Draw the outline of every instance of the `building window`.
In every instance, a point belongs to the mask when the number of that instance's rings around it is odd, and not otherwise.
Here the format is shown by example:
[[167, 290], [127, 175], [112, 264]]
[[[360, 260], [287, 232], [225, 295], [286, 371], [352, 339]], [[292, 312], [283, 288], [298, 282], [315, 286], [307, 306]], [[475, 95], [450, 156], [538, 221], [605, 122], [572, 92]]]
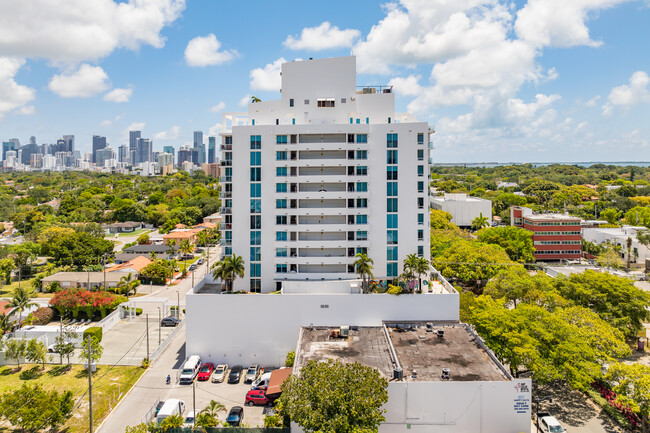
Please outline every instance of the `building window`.
[[[356, 134], [356, 142], [359, 143], [367, 143], [368, 137], [368, 135], [366, 134]], [[351, 119], [352, 121], [352, 118]]]
[[318, 98], [317, 101], [317, 107], [322, 108], [330, 108], [335, 107], [335, 102], [334, 98]]
[[387, 182], [387, 196], [390, 197], [394, 197], [398, 196], [398, 183], [396, 182]]
[[418, 193], [423, 193], [424, 191], [424, 182], [422, 181], [418, 181], [417, 183]]
[[287, 257], [287, 248], [276, 248], [276, 257]]
[[287, 207], [287, 200], [285, 199], [276, 199], [276, 209], [286, 209]]
[[250, 247], [250, 261], [253, 262], [257, 262], [261, 260], [261, 248], [259, 247]]
[[368, 206], [368, 199], [363, 198], [360, 198], [356, 199], [356, 207], [359, 208], [367, 208]]
[[261, 245], [261, 231], [251, 231], [250, 234], [250, 245]]
[[261, 291], [261, 280], [257, 279], [251, 279], [250, 282], [250, 289], [249, 291], [253, 293], [260, 293]]
[[276, 264], [276, 273], [287, 273], [287, 264]]
[[417, 200], [418, 209], [423, 209], [424, 207], [424, 198], [422, 197], [418, 197]]
[[254, 150], [258, 150], [261, 149], [261, 136], [259, 135], [251, 135], [250, 138], [250, 148]]
[[387, 228], [390, 229], [397, 229], [398, 227], [398, 215], [396, 214], [388, 214], [387, 217]]
[[305, 99], [304, 101], [304, 105], [309, 105], [310, 102], [309, 99]]
[[424, 225], [424, 214], [420, 213], [417, 218], [418, 220], [418, 225]]
[[356, 169], [356, 175], [359, 176], [363, 176], [367, 175], [367, 166], [357, 166]]
[[261, 180], [261, 168], [257, 167], [254, 167], [250, 168], [250, 181], [253, 182], [260, 182]]
[[359, 241], [364, 241], [368, 240], [367, 231], [357, 231], [356, 234], [356, 240]]
[[398, 162], [398, 157], [397, 150], [387, 150], [387, 164], [397, 164]]
[[419, 257], [423, 257], [424, 255], [424, 246], [420, 245], [418, 247], [418, 253], [417, 253]]
[[366, 122], [364, 123], [369, 124], [369, 117], [366, 117]]
[[276, 154], [276, 160], [280, 161], [281, 160], [287, 160], [287, 151], [277, 151]]
[[387, 247], [387, 260], [390, 261], [394, 261], [398, 260], [398, 247], [396, 246], [389, 246], [391, 247]]
[[422, 165], [418, 165], [417, 168], [417, 172], [420, 177], [424, 175], [424, 166]]
[[277, 215], [276, 218], [276, 225], [287, 225], [287, 216], [285, 215]]
[[367, 215], [361, 214], [360, 215], [356, 215], [356, 224], [367, 224]]
[[287, 135], [277, 135], [276, 138], [276, 144], [287, 144]]
[[397, 267], [397, 263], [394, 263], [390, 262], [392, 263], [387, 263], [387, 276], [390, 277], [396, 277], [398, 276]]
[[261, 164], [261, 152], [250, 152], [250, 165], [253, 166], [260, 166]]
[[361, 160], [366, 160], [367, 158], [367, 151], [365, 150], [357, 150], [356, 153], [356, 159]]
[[285, 183], [276, 183], [276, 193], [286, 193], [287, 191], [287, 184]]
[[398, 212], [398, 199], [396, 198], [387, 198], [387, 212]]
[[394, 133], [391, 133], [387, 134], [387, 147], [392, 148], [396, 148], [398, 145], [398, 134]]
[[388, 167], [387, 168], [387, 180], [397, 180], [398, 178], [398, 167], [396, 166], [390, 166]]
[[261, 199], [251, 199], [250, 202], [250, 213], [261, 213]]
[[359, 192], [367, 192], [368, 190], [368, 186], [367, 182], [357, 182], [356, 185], [356, 191]]
[[346, 103], [346, 98], [341, 98], [341, 103]]
[[295, 99], [291, 98], [289, 100], [289, 105], [290, 107], [294, 107], [294, 100]]
[[353, 124], [353, 119], [351, 116], [349, 119], [349, 123], [352, 124]]
[[251, 277], [261, 277], [261, 264], [259, 263], [251, 263], [250, 266]]
[[257, 229], [261, 229], [261, 216], [259, 215], [251, 215], [250, 218], [250, 229], [254, 230]]
[[287, 167], [276, 167], [276, 176], [279, 177], [286, 177], [287, 175]]
[[392, 245], [397, 245], [398, 243], [398, 231], [396, 230], [387, 230], [387, 244]]
[[232, 247], [226, 247], [225, 250], [225, 255], [227, 256], [231, 256], [232, 254]]
[[422, 149], [418, 149], [417, 152], [417, 157], [419, 161], [423, 161], [424, 159], [424, 150]]
[[261, 196], [261, 183], [251, 183], [250, 186], [250, 197], [253, 198], [260, 198]]
[[417, 136], [417, 144], [424, 144], [424, 134], [422, 133], [418, 133]]
[[276, 234], [276, 241], [287, 241], [287, 232], [283, 231], [277, 231]]
[[231, 146], [232, 142], [232, 136], [228, 136], [224, 137], [225, 139], [225, 144], [230, 144]]

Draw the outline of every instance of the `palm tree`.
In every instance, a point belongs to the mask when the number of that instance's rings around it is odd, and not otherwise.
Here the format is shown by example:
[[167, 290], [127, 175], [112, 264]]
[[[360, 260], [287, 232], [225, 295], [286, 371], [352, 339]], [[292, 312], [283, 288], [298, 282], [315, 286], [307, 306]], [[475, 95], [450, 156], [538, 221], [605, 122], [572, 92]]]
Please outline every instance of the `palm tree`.
[[214, 264], [213, 269], [213, 278], [222, 280], [225, 283], [227, 291], [232, 291], [232, 287], [236, 278], [238, 277], [243, 278], [245, 273], [244, 259], [240, 256], [234, 255], [225, 257], [220, 261]]
[[208, 236], [207, 230], [203, 230], [196, 234], [198, 240], [197, 244], [202, 247], [206, 246], [208, 242], [208, 240], [209, 234]]
[[471, 228], [474, 230], [479, 230], [485, 227], [489, 227], [489, 221], [488, 217], [484, 217], [482, 213], [477, 217], [472, 220]]
[[251, 96], [251, 102], [254, 103], [262, 102], [261, 99], [255, 96]]
[[415, 278], [415, 268], [418, 262], [418, 258], [416, 254], [409, 254], [406, 258], [403, 263], [403, 272], [401, 276], [405, 281], [413, 281]]
[[426, 258], [422, 257], [418, 257], [413, 270], [418, 278], [418, 287], [420, 292], [422, 292], [422, 283], [421, 276], [422, 274], [427, 275], [430, 269], [430, 263]]
[[187, 255], [190, 254], [194, 251], [194, 247], [190, 242], [188, 239], [183, 239], [180, 243], [179, 247], [179, 251], [183, 254], [184, 258], [184, 272], [186, 269]]
[[356, 253], [356, 259], [354, 263], [356, 272], [362, 279], [362, 293], [366, 293], [368, 289], [368, 279], [373, 277], [372, 273], [374, 261], [365, 254], [363, 253]]
[[11, 327], [10, 316], [9, 316], [4, 313], [0, 313], [0, 336], [4, 335]]
[[174, 429], [181, 428], [184, 422], [183, 416], [179, 414], [175, 414], [166, 418], [165, 419], [161, 424], [162, 427], [165, 432], [171, 429]]
[[22, 313], [26, 310], [32, 307], [38, 306], [37, 303], [32, 301], [32, 293], [28, 289], [23, 287], [21, 289], [20, 287], [15, 289], [12, 293], [12, 298], [9, 302], [8, 306], [13, 309], [9, 314], [10, 316], [18, 312], [19, 314], [18, 326], [20, 326], [22, 319]]
[[140, 283], [137, 279], [133, 279], [131, 272], [129, 274], [121, 277], [119, 282], [117, 286], [121, 294], [124, 294], [128, 296], [132, 291], [134, 296], [137, 292], [137, 287]]
[[210, 414], [204, 411], [203, 411], [195, 416], [194, 426], [204, 429], [204, 431], [210, 428], [218, 426], [218, 419]]
[[216, 418], [218, 416], [219, 412], [224, 412], [226, 411], [226, 407], [221, 403], [214, 400], [211, 400], [209, 404], [201, 413], [206, 413]]

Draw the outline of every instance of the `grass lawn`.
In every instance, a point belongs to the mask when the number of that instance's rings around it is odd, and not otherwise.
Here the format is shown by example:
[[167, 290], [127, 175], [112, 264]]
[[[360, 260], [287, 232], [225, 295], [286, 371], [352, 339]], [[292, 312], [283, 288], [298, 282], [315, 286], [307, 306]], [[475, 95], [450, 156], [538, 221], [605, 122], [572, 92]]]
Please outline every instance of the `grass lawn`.
[[[33, 364], [23, 364], [19, 370], [15, 365], [0, 367], [0, 393], [17, 389], [21, 387], [23, 383], [39, 383], [44, 389], [69, 390], [75, 394], [75, 404], [88, 388], [88, 378], [82, 366], [78, 365], [71, 366], [46, 364], [45, 370], [41, 370], [41, 366]], [[109, 412], [133, 385], [145, 370], [136, 366], [119, 366], [111, 368], [107, 366], [98, 366], [97, 371], [93, 376], [93, 426], [99, 425]], [[68, 429], [67, 433], [82, 433], [88, 431], [88, 398], [86, 394], [81, 401], [79, 406], [61, 430]], [[14, 431], [7, 428], [0, 428], [0, 432], [9, 432]]]
[[[18, 287], [18, 282], [17, 280], [10, 283], [12, 284], [6, 285], [3, 284], [0, 288], [0, 297], [10, 297], [13, 290]], [[34, 277], [29, 279], [24, 279], [20, 282], [21, 287], [26, 287], [32, 290], [32, 282], [34, 281]], [[52, 293], [46, 293], [36, 292], [32, 294], [38, 298], [51, 298], [55, 295]]]
[[[139, 229], [132, 232], [125, 233], [121, 233], [117, 236], [120, 237], [137, 236], [143, 233], [149, 232], [152, 230], [148, 229], [144, 228], [145, 229]], [[112, 236], [110, 235], [106, 237], [109, 238]], [[115, 236], [113, 235], [112, 235], [113, 237]]]

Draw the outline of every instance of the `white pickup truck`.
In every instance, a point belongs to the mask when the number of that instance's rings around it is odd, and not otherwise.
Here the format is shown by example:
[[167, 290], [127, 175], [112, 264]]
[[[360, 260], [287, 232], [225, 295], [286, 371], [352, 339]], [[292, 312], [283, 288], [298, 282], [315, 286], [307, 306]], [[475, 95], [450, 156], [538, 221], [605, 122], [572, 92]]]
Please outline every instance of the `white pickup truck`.
[[544, 433], [562, 433], [566, 432], [566, 431], [557, 420], [555, 417], [551, 416], [551, 414], [546, 412], [540, 412], [538, 415], [538, 430]]

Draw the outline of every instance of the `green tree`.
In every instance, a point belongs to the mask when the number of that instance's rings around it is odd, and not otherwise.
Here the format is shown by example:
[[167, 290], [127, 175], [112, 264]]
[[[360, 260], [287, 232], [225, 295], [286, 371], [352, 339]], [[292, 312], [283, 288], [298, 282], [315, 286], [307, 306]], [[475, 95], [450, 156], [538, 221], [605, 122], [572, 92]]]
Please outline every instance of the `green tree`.
[[226, 407], [221, 403], [214, 400], [211, 400], [207, 407], [200, 412], [196, 417], [195, 422], [195, 426], [204, 428], [204, 429], [217, 426], [219, 422], [218, 419], [218, 413], [226, 411]]
[[473, 241], [460, 240], [454, 243], [444, 251], [443, 256], [433, 260], [433, 266], [437, 269], [447, 278], [454, 278], [479, 285], [482, 281], [486, 281], [508, 266], [512, 263], [505, 251], [499, 246], [491, 245]]
[[457, 228], [456, 225], [450, 222], [453, 217], [450, 213], [442, 210], [430, 209], [430, 223], [431, 229], [445, 230]]
[[299, 376], [291, 375], [282, 386], [283, 392], [280, 399], [284, 412], [306, 432], [357, 433], [377, 432], [380, 423], [385, 420], [382, 406], [388, 401], [387, 382], [376, 369], [356, 363], [349, 364], [338, 361], [318, 362], [311, 360], [301, 370]]
[[511, 226], [505, 227], [495, 227], [485, 228], [476, 233], [480, 241], [489, 244], [500, 245], [506, 252], [511, 260], [523, 263], [530, 263], [535, 261], [534, 254], [535, 250], [532, 239], [532, 232], [525, 229]]
[[65, 330], [55, 337], [55, 344], [53, 348], [54, 352], [60, 355], [60, 363], [63, 364], [63, 357], [67, 357], [68, 365], [70, 364], [70, 356], [74, 353], [75, 347], [73, 341], [76, 337], [76, 333], [69, 330]]
[[224, 282], [227, 291], [231, 291], [235, 280], [238, 277], [243, 278], [245, 269], [244, 266], [244, 259], [240, 256], [235, 255], [223, 257], [223, 259], [215, 263], [212, 267], [213, 273], [212, 271], [213, 278], [218, 279]]
[[[25, 383], [18, 390], [5, 392], [2, 396], [0, 406], [2, 417], [14, 426], [19, 428], [23, 431], [34, 432], [44, 429], [54, 430], [61, 426], [71, 417], [74, 405], [74, 399], [71, 391], [64, 391], [60, 393], [56, 390], [46, 391], [38, 384], [31, 385]], [[26, 400], [30, 404], [25, 404]]]
[[560, 190], [561, 186], [557, 183], [546, 180], [539, 179], [541, 180], [535, 180], [528, 184], [522, 191], [525, 195], [530, 196], [537, 198], [540, 204], [544, 204], [548, 203], [555, 193]]
[[25, 356], [26, 352], [27, 342], [23, 339], [15, 338], [11, 338], [6, 341], [5, 346], [6, 351], [5, 355], [8, 359], [12, 359], [16, 361], [17, 366], [20, 368], [20, 363], [21, 359]]
[[626, 212], [624, 218], [626, 223], [630, 225], [637, 226], [642, 225], [646, 227], [650, 228], [650, 207], [646, 207], [636, 206]]
[[30, 339], [26, 346], [25, 356], [26, 360], [35, 363], [41, 363], [43, 370], [45, 367], [45, 363], [47, 359], [47, 348], [44, 343], [35, 339]]
[[184, 422], [183, 418], [180, 414], [176, 414], [165, 418], [165, 420], [160, 424], [164, 432], [169, 431], [167, 430], [181, 428]]
[[191, 254], [194, 250], [194, 247], [187, 238], [180, 241], [179, 248], [180, 253], [184, 256], [184, 271], [187, 267], [186, 263], [187, 261], [187, 255]]
[[137, 288], [140, 283], [138, 280], [133, 278], [131, 273], [128, 273], [128, 275], [122, 276], [119, 281], [117, 287], [118, 293], [123, 294], [127, 296], [131, 294], [131, 292], [134, 296], [137, 292]]
[[[101, 358], [104, 349], [99, 340], [95, 337], [90, 337], [90, 356], [91, 362], [98, 362]], [[85, 339], [81, 345], [81, 350], [80, 357], [87, 362], [88, 358], [88, 354], [89, 348], [87, 339]]]
[[629, 406], [633, 412], [637, 414], [642, 421], [643, 432], [646, 433], [650, 432], [650, 366], [636, 363], [635, 364], [615, 363], [610, 365], [607, 374], [607, 380], [613, 384], [612, 390], [617, 394], [616, 401], [621, 404]]
[[142, 233], [137, 237], [136, 242], [141, 245], [142, 244], [149, 244], [150, 242], [150, 238], [148, 233]]
[[486, 227], [489, 227], [490, 223], [488, 217], [483, 216], [482, 211], [479, 216], [473, 219], [471, 225], [472, 230], [479, 230]]
[[0, 260], [0, 276], [4, 281], [5, 284], [11, 284], [11, 275], [12, 271], [16, 268], [16, 264], [12, 258], [5, 258]]
[[359, 275], [362, 280], [362, 293], [367, 293], [368, 289], [368, 278], [373, 278], [373, 263], [375, 262], [364, 253], [356, 253], [356, 258], [354, 262], [355, 272]]
[[596, 256], [596, 262], [599, 266], [609, 268], [620, 269], [624, 267], [624, 263], [620, 256], [618, 252], [612, 248], [608, 248]]
[[10, 316], [15, 315], [17, 312], [19, 316], [18, 323], [19, 328], [22, 323], [22, 313], [26, 310], [30, 308], [38, 306], [37, 303], [32, 301], [33, 296], [33, 292], [31, 290], [24, 287], [19, 287], [14, 289], [12, 293], [12, 297], [7, 306], [13, 309], [9, 314]]
[[614, 224], [618, 222], [618, 220], [620, 213], [619, 211], [613, 208], [608, 208], [600, 212], [600, 217], [605, 219], [609, 224]]
[[7, 332], [8, 332], [12, 325], [11, 326], [10, 316], [6, 315], [3, 311], [3, 313], [0, 313], [0, 337], [6, 333]]
[[550, 293], [555, 291], [551, 278], [544, 274], [538, 274], [532, 277], [523, 266], [511, 266], [501, 271], [488, 282], [484, 289], [483, 294], [491, 296], [494, 299], [504, 299], [515, 307], [521, 302], [532, 303], [536, 303], [546, 296]]

